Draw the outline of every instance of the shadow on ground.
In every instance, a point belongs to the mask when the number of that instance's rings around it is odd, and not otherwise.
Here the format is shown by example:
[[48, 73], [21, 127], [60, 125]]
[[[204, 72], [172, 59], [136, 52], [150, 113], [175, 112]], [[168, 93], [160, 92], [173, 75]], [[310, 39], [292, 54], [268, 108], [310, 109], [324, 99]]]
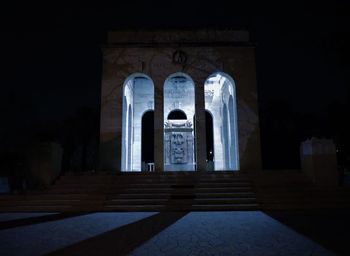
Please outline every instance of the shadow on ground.
[[186, 212], [162, 212], [157, 214], [115, 229], [89, 239], [85, 240], [50, 253], [49, 255], [126, 255], [134, 249], [157, 234], [183, 217], [188, 213]]
[[51, 221], [55, 221], [64, 219], [72, 217], [80, 216], [90, 214], [93, 212], [86, 212], [84, 213], [60, 213], [41, 216], [31, 217], [21, 219], [17, 219], [5, 221], [1, 221], [0, 224], [0, 230], [18, 227], [23, 226], [36, 224], [43, 223]]
[[278, 221], [286, 225], [300, 234], [305, 236], [338, 255], [350, 255], [350, 244], [349, 246], [350, 238], [350, 210], [311, 210], [309, 211], [265, 211], [264, 213]]

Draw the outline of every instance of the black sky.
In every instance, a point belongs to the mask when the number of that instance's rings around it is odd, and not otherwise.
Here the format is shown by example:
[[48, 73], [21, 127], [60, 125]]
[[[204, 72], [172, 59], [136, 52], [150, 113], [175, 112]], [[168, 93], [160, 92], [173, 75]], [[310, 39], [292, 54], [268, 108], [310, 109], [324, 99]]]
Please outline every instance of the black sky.
[[[99, 109], [101, 76], [101, 56], [100, 47], [105, 43], [107, 30], [134, 28], [138, 29], [173, 28], [229, 28], [248, 29], [251, 33], [251, 39], [256, 45], [259, 100], [262, 108], [275, 98], [286, 101], [294, 111], [320, 113], [332, 102], [345, 103], [349, 98], [349, 66], [347, 46], [349, 42], [349, 5], [345, 2], [333, 2], [329, 5], [315, 6], [299, 6], [287, 5], [275, 6], [276, 10], [267, 8], [252, 7], [240, 12], [227, 3], [206, 4], [202, 3], [159, 2], [149, 1], [145, 3], [125, 3], [115, 7], [105, 8], [88, 7], [34, 6], [10, 7], [3, 15], [4, 34], [3, 60], [5, 64], [1, 100], [5, 117], [15, 122], [27, 122], [29, 126], [36, 122], [65, 119], [80, 107], [85, 106]], [[321, 11], [317, 11], [315, 7], [321, 7]]]

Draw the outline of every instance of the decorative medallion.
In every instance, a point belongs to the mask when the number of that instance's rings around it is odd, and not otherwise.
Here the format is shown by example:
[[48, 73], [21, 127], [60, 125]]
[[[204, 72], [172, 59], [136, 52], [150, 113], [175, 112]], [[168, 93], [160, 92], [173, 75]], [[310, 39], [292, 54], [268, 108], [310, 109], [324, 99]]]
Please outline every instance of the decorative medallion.
[[173, 59], [173, 63], [183, 65], [187, 64], [186, 63], [188, 58], [187, 53], [181, 50], [176, 50], [173, 54], [172, 61]]

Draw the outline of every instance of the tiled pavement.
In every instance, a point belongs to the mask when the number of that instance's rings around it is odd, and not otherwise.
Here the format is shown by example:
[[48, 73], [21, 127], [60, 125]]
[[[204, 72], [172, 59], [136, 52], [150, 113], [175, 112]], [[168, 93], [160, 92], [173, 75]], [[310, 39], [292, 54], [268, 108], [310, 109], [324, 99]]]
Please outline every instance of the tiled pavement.
[[[295, 255], [337, 255], [311, 239], [264, 213], [259, 211], [231, 211], [221, 212], [158, 213], [150, 212], [113, 212], [95, 213], [45, 220], [47, 213], [41, 217], [33, 215], [21, 215], [29, 220], [25, 223], [18, 222], [19, 213], [12, 214], [18, 219], [9, 219], [10, 213], [0, 214], [0, 255], [41, 255], [51, 253], [55, 255], [179, 255]], [[30, 219], [42, 218], [42, 222], [30, 223]], [[3, 225], [11, 221], [11, 227]]]

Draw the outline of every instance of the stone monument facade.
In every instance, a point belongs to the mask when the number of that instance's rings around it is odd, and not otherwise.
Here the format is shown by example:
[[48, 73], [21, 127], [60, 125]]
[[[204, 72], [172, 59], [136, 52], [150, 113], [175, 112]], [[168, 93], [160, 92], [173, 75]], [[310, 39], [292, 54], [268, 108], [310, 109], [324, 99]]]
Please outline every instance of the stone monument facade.
[[[212, 162], [213, 170], [261, 170], [260, 140], [255, 65], [255, 46], [249, 42], [249, 32], [240, 30], [167, 30], [135, 31], [113, 31], [108, 34], [108, 42], [103, 48], [103, 72], [101, 92], [100, 159], [100, 169], [112, 171], [142, 171], [142, 166], [153, 165], [156, 172], [169, 171], [205, 171], [208, 166], [206, 136], [207, 130], [213, 134]], [[154, 155], [152, 163], [144, 163], [141, 150], [145, 145], [142, 141], [145, 136], [154, 138], [154, 147], [149, 149]], [[152, 135], [145, 134], [142, 126], [145, 113], [154, 112], [154, 131]], [[172, 119], [172, 112], [183, 112], [183, 118]], [[206, 112], [212, 117], [212, 127], [206, 125]]]

